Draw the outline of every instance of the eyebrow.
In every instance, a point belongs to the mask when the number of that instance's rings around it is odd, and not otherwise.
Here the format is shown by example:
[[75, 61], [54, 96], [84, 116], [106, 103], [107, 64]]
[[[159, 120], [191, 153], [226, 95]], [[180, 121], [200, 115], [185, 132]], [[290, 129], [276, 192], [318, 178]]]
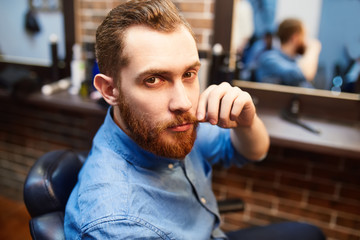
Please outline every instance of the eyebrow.
[[[136, 78], [136, 82], [140, 83], [143, 79], [145, 76], [150, 75], [171, 75], [172, 73], [171, 71], [160, 69], [162, 68], [153, 68], [146, 70], [140, 73]], [[196, 61], [196, 62], [190, 65], [183, 69], [187, 69], [184, 71], [187, 71], [194, 68], [200, 67], [201, 65], [200, 61]]]

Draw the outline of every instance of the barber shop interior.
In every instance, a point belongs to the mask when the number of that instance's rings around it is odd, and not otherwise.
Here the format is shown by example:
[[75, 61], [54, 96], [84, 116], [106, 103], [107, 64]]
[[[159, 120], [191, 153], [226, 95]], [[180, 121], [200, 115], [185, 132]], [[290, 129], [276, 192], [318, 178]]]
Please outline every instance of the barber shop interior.
[[[218, 239], [303, 239], [360, 240], [360, 0], [74, 0], [0, 0], [0, 169], [0, 239]], [[269, 226], [278, 226], [275, 231], [292, 232], [285, 223], [312, 226], [323, 234], [323, 238], [300, 237], [294, 230], [293, 237], [269, 237], [274, 231], [261, 231]], [[255, 234], [248, 238], [233, 238], [227, 233], [251, 228]], [[153, 18], [144, 23], [140, 20], [141, 9], [149, 8]], [[168, 18], [177, 17], [169, 28], [160, 18]], [[160, 119], [171, 121], [166, 127]]]

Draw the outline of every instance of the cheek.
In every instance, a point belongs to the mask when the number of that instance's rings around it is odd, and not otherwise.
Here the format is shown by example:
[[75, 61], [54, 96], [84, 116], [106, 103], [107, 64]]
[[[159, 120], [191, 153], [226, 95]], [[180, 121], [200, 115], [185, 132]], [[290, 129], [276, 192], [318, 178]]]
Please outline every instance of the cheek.
[[129, 97], [130, 103], [130, 107], [140, 114], [146, 116], [149, 120], [153, 121], [157, 121], [161, 118], [163, 114], [167, 112], [167, 107], [165, 99], [158, 94], [156, 95], [147, 95], [143, 93], [135, 96]]

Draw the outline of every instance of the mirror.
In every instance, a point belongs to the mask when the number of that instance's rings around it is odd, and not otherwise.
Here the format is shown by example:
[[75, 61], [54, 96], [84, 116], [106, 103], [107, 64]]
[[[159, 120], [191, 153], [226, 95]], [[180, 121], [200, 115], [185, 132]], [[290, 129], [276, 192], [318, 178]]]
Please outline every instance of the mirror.
[[[358, 27], [360, 23], [360, 19], [358, 15], [360, 11], [360, 1], [354, 0], [341, 1], [335, 0], [272, 0], [276, 5], [274, 12], [274, 20], [276, 25], [284, 19], [290, 17], [297, 18], [302, 21], [307, 30], [307, 35], [312, 38], [316, 38], [321, 42], [322, 48], [319, 57], [318, 67], [316, 75], [313, 81], [314, 89], [331, 90], [335, 91], [333, 95], [339, 95], [339, 78], [334, 78], [339, 75], [343, 82], [346, 74], [357, 59], [360, 59], [360, 28]], [[231, 12], [235, 12], [234, 7], [237, 1], [245, 1], [243, 0], [227, 0], [228, 4], [223, 4], [223, 0], [216, 0], [214, 31], [214, 43], [221, 43], [226, 51], [230, 52], [229, 63], [230, 68], [234, 66], [232, 54], [236, 49], [233, 38], [236, 27], [234, 20], [235, 15], [232, 16], [230, 22], [225, 22], [231, 18], [225, 14]], [[231, 26], [229, 35], [223, 34], [220, 38], [218, 33], [224, 32], [224, 27], [227, 23]], [[358, 98], [358, 91], [355, 91], [355, 98]], [[249, 1], [264, 2], [261, 0], [247, 0]], [[219, 3], [222, 9], [219, 10]], [[348, 91], [341, 89], [341, 91], [352, 92]], [[273, 88], [276, 89], [276, 84]]]
[[1, 83], [1, 88], [7, 88], [20, 78], [24, 78], [30, 74], [36, 76], [38, 83], [42, 84], [46, 82], [56, 81], [70, 75], [70, 64], [72, 53], [72, 47], [75, 41], [74, 22], [74, 5], [73, 1], [63, 0], [46, 0], [42, 1], [30, 0], [24, 0], [12, 1], [0, 0], [2, 7], [0, 11], [3, 20], [0, 24], [0, 29], [3, 34], [0, 37], [0, 69], [2, 74]]

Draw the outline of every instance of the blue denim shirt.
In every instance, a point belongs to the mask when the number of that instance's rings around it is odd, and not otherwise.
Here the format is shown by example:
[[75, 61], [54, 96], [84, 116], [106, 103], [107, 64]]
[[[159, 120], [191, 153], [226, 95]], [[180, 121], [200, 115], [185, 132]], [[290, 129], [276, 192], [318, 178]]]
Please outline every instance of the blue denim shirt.
[[310, 87], [310, 86], [298, 65], [297, 64], [296, 59], [291, 58], [285, 54], [279, 49], [274, 49], [264, 52], [260, 57], [258, 63], [258, 67], [256, 71], [256, 77], [257, 81], [271, 83], [295, 86]]
[[94, 138], [93, 146], [87, 159], [79, 174], [78, 181], [67, 203], [65, 215], [65, 233], [67, 239], [198, 239], [225, 239], [226, 237], [219, 227], [220, 221], [216, 200], [212, 191], [211, 179], [212, 173], [211, 164], [222, 161], [227, 167], [232, 161], [240, 165], [248, 161], [235, 152], [231, 144], [229, 130], [206, 124], [200, 124], [197, 139], [191, 152], [182, 160], [163, 158], [146, 151], [140, 147], [115, 124], [109, 110], [103, 124]]

